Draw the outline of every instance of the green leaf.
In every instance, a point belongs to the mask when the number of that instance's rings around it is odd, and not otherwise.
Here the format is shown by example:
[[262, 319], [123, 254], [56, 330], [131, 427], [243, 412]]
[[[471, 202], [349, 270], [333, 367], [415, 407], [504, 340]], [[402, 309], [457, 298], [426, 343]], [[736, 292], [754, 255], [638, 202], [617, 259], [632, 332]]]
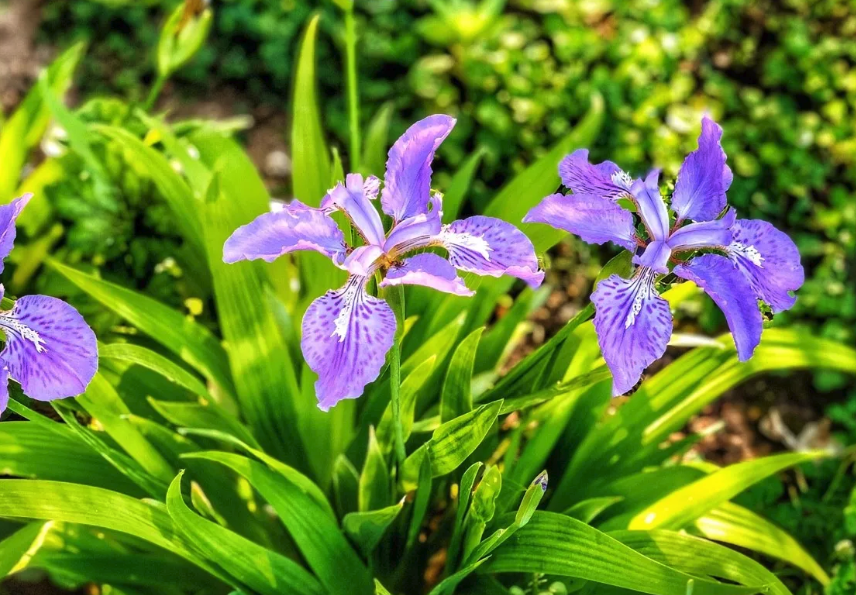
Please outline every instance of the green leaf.
[[[408, 375], [401, 384], [399, 397], [401, 401], [401, 419], [403, 438], [405, 442], [411, 436], [417, 401], [417, 397], [434, 370], [437, 356], [431, 356]], [[388, 453], [392, 449], [394, 440], [394, 432], [392, 408], [390, 403], [385, 410], [376, 430], [377, 440], [383, 452]]]
[[361, 512], [354, 512], [346, 514], [342, 520], [342, 528], [353, 542], [360, 547], [362, 552], [367, 556], [373, 551], [390, 525], [395, 519], [405, 504], [403, 499], [399, 503], [376, 510]]
[[111, 359], [141, 366], [159, 374], [168, 380], [186, 389], [196, 395], [204, 397], [210, 396], [206, 387], [197, 377], [169, 359], [151, 350], [141, 346], [128, 343], [115, 343], [106, 345], [99, 345], [99, 356], [102, 360]]
[[295, 562], [275, 552], [268, 550], [213, 522], [206, 520], [192, 512], [185, 503], [181, 494], [182, 471], [170, 485], [166, 499], [167, 509], [172, 520], [191, 543], [209, 559], [215, 562], [237, 580], [263, 595], [292, 594], [296, 595], [309, 594], [323, 595], [324, 591], [318, 581]]
[[792, 595], [786, 586], [771, 572], [757, 562], [738, 552], [703, 539], [681, 533], [659, 530], [652, 531], [617, 531], [609, 533], [610, 536], [648, 557], [661, 563], [686, 573], [714, 578], [725, 579], [741, 585], [756, 587], [760, 591], [776, 595]]
[[601, 513], [613, 505], [621, 501], [622, 497], [598, 497], [586, 499], [576, 503], [566, 510], [563, 514], [569, 516], [587, 524], [591, 524], [594, 519]]
[[452, 178], [443, 197], [443, 217], [448, 223], [457, 219], [463, 206], [465, 197], [483, 157], [487, 152], [485, 146], [479, 146], [464, 162]]
[[450, 595], [454, 593], [457, 586], [467, 577], [487, 560], [483, 559], [476, 562], [465, 567], [451, 575], [439, 583], [428, 595]]
[[826, 572], [804, 548], [788, 533], [757, 514], [730, 502], [726, 502], [715, 509], [710, 511], [695, 522], [696, 528], [707, 538], [745, 548], [785, 561], [805, 571], [826, 587], [831, 581]]
[[428, 448], [431, 459], [433, 476], [438, 477], [454, 471], [479, 445], [495, 422], [502, 406], [502, 401], [496, 401], [480, 407], [468, 413], [443, 424], [435, 430], [428, 444]]
[[50, 529], [50, 524], [35, 522], [26, 525], [8, 537], [0, 541], [0, 577], [6, 577], [26, 567], [34, 554], [41, 545], [46, 531]]
[[384, 454], [376, 439], [374, 429], [370, 427], [369, 434], [369, 443], [366, 457], [359, 481], [359, 512], [365, 512], [386, 507], [391, 497], [389, 468], [386, 463]]
[[309, 565], [323, 586], [333, 593], [344, 593], [367, 594], [373, 591], [370, 575], [342, 534], [335, 522], [321, 506], [300, 486], [261, 464], [241, 456], [223, 452], [204, 452], [185, 455], [186, 458], [200, 458], [221, 463], [243, 476], [267, 501], [275, 510]]
[[487, 207], [484, 214], [502, 219], [520, 227], [532, 240], [537, 252], [544, 252], [559, 241], [567, 233], [542, 224], [524, 224], [520, 223], [529, 210], [535, 206], [546, 196], [555, 191], [559, 184], [558, 165], [562, 158], [576, 148], [587, 146], [596, 138], [600, 130], [604, 115], [604, 100], [599, 94], [593, 94], [591, 101], [591, 106], [588, 113], [575, 129], [559, 142], [545, 155], [511, 180], [508, 184], [504, 186]]
[[350, 461], [345, 455], [340, 455], [336, 460], [332, 479], [336, 506], [340, 518], [347, 514], [358, 510], [359, 475], [356, 469]]
[[654, 595], [688, 595], [690, 582], [693, 595], [733, 595], [755, 593], [757, 589], [714, 582], [680, 572], [643, 555], [606, 534], [575, 519], [550, 512], [536, 512], [526, 526], [519, 530], [497, 550], [478, 571], [497, 573], [509, 572], [542, 573], [571, 577]]
[[[363, 173], [380, 177], [384, 176], [386, 157], [387, 159], [389, 129], [395, 105], [391, 102], [387, 102], [381, 106], [369, 124], [367, 129], [363, 151], [362, 168]], [[444, 200], [444, 211], [446, 202]]]
[[174, 310], [149, 297], [69, 267], [49, 258], [48, 264], [76, 286], [106, 307], [175, 353], [183, 360], [229, 393], [233, 392], [233, 385], [225, 352], [217, 340], [207, 329]]
[[710, 474], [693, 483], [676, 490], [636, 515], [629, 524], [628, 529], [633, 530], [665, 528], [680, 529], [691, 523], [704, 514], [758, 482], [789, 467], [820, 458], [829, 454], [822, 452], [806, 452], [775, 455], [732, 465]]
[[199, 403], [160, 401], [155, 400], [149, 397], [148, 401], [157, 412], [174, 425], [185, 428], [218, 430], [231, 435], [243, 442], [255, 448], [259, 448], [258, 443], [246, 427], [215, 404], [205, 401]]
[[469, 509], [469, 504], [476, 477], [483, 464], [480, 462], [475, 462], [463, 474], [458, 490], [458, 498], [454, 524], [451, 538], [447, 554], [447, 569], [454, 569], [458, 567], [458, 555], [463, 535], [465, 517]]
[[473, 407], [471, 386], [474, 366], [479, 343], [484, 327], [480, 327], [467, 336], [457, 347], [454, 352], [447, 371], [441, 394], [440, 416], [442, 422], [446, 422], [471, 411]]
[[427, 512], [431, 497], [432, 481], [432, 467], [429, 458], [425, 457], [420, 465], [416, 495], [413, 501], [412, 517], [408, 531], [406, 545], [408, 550], [412, 548], [415, 543]]

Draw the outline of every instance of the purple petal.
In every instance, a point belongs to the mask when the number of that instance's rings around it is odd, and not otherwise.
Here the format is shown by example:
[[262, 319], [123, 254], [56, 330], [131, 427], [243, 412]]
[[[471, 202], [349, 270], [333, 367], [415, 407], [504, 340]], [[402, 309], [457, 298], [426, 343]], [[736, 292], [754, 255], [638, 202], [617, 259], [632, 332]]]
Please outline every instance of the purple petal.
[[389, 152], [381, 201], [384, 212], [398, 222], [413, 216], [426, 213], [429, 201], [430, 185], [432, 172], [431, 165], [436, 150], [451, 131], [455, 124], [455, 119], [446, 115], [432, 115], [414, 124], [398, 139]]
[[373, 274], [378, 267], [380, 258], [384, 253], [380, 247], [375, 245], [367, 245], [356, 248], [347, 256], [342, 265], [343, 268], [353, 275], [367, 277]]
[[732, 233], [731, 228], [734, 224], [736, 217], [735, 211], [731, 209], [720, 219], [695, 223], [681, 227], [670, 236], [668, 244], [674, 251], [707, 248], [725, 249], [732, 243]]
[[382, 245], [385, 235], [382, 222], [379, 214], [372, 201], [377, 195], [379, 184], [378, 178], [371, 176], [364, 181], [360, 174], [348, 174], [346, 178], [346, 184], [337, 184], [323, 199], [320, 206], [322, 210], [333, 208], [343, 211], [368, 244]]
[[671, 255], [672, 251], [668, 243], [660, 240], [657, 240], [650, 243], [643, 252], [641, 256], [636, 255], [632, 258], [633, 263], [650, 268], [659, 273], [663, 274], [668, 273], [668, 261]]
[[644, 181], [636, 180], [632, 187], [632, 193], [640, 216], [652, 240], [666, 240], [669, 235], [669, 218], [666, 206], [659, 189], [658, 182], [660, 171], [655, 169], [651, 171]]
[[368, 295], [364, 289], [368, 278], [352, 276], [342, 289], [328, 292], [311, 303], [303, 318], [301, 348], [308, 365], [318, 376], [315, 386], [319, 409], [326, 411], [341, 400], [360, 397], [366, 385], [377, 378], [384, 364], [386, 355], [393, 343], [396, 326], [394, 313], [385, 301]]
[[315, 250], [329, 257], [338, 263], [343, 259], [345, 251], [344, 237], [340, 229], [324, 210], [309, 207], [295, 200], [280, 211], [262, 214], [248, 224], [240, 227], [224, 243], [224, 262], [231, 263], [243, 260], [263, 259], [270, 262], [287, 253], [299, 250]]
[[628, 194], [631, 186], [631, 178], [615, 164], [609, 161], [598, 164], [591, 164], [588, 159], [589, 151], [585, 149], [579, 149], [567, 156], [559, 163], [559, 172], [563, 185], [571, 190], [576, 194], [585, 194], [600, 198], [615, 199]]
[[592, 195], [582, 194], [565, 195], [558, 193], [546, 197], [526, 215], [523, 221], [543, 223], [576, 235], [588, 243], [599, 244], [611, 242], [632, 251], [636, 249], [635, 232], [632, 213], [610, 201]]
[[0, 205], [0, 273], [2, 273], [4, 268], [4, 262], [12, 250], [16, 236], [16, 220], [33, 195], [29, 193], [18, 198], [7, 204]]
[[431, 198], [430, 208], [427, 212], [410, 217], [394, 225], [384, 243], [384, 250], [393, 258], [412, 250], [425, 247], [431, 245], [436, 235], [442, 230], [442, 197], [436, 193]]
[[8, 370], [3, 366], [0, 370], [0, 415], [4, 412], [7, 407], [9, 396], [8, 385], [9, 377]]
[[614, 274], [600, 282], [591, 297], [596, 309], [594, 324], [604, 358], [613, 375], [613, 395], [618, 396], [632, 389], [648, 366], [663, 355], [672, 332], [672, 317], [668, 302], [659, 296], [654, 286], [655, 272], [646, 268], [639, 268], [632, 279], [624, 279]]
[[753, 292], [748, 280], [732, 262], [726, 257], [714, 254], [705, 254], [692, 259], [687, 263], [675, 267], [673, 272], [680, 277], [692, 281], [706, 292], [724, 313], [735, 342], [740, 361], [747, 361], [760, 341], [762, 329], [762, 318]]
[[496, 277], [508, 275], [521, 279], [533, 287], [539, 287], [544, 277], [544, 272], [538, 269], [538, 262], [533, 245], [527, 236], [513, 225], [496, 218], [481, 216], [476, 216], [456, 221], [444, 227], [436, 239], [448, 250], [450, 263], [458, 269], [477, 274]]
[[445, 259], [433, 253], [422, 253], [405, 260], [401, 265], [390, 268], [380, 286], [383, 287], [401, 285], [420, 285], [430, 287], [444, 292], [467, 297], [474, 295], [473, 291], [467, 288], [463, 280], [458, 276], [455, 268]]
[[726, 192], [730, 186], [733, 178], [731, 170], [726, 164], [726, 156], [721, 146], [722, 128], [705, 115], [702, 121], [702, 127], [698, 142], [698, 149], [687, 156], [679, 171], [672, 198], [672, 207], [680, 220], [710, 221], [716, 218], [726, 206]]
[[0, 313], [0, 327], [6, 335], [6, 346], [0, 354], [0, 359], [8, 366], [9, 376], [20, 383], [25, 394], [36, 400], [49, 400], [79, 395], [83, 392], [97, 370], [98, 358], [96, 337], [81, 315], [71, 306], [61, 300], [49, 296], [35, 295], [19, 298], [11, 311]]
[[729, 257], [747, 277], [753, 290], [753, 294], [768, 304], [774, 312], [778, 313], [792, 307], [796, 299], [790, 292], [798, 290], [804, 282], [804, 272], [797, 247], [789, 237], [769, 223], [761, 220], [738, 219], [732, 228], [733, 240], [728, 249]]

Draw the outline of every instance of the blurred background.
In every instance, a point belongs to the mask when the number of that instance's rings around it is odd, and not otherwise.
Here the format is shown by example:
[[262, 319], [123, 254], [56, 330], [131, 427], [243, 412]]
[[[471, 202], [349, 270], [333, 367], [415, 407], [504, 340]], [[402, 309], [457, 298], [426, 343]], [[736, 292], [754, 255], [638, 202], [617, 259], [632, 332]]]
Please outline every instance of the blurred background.
[[[856, 6], [853, 0], [372, 0], [355, 2], [362, 129], [394, 139], [415, 119], [440, 111], [458, 117], [456, 132], [441, 146], [434, 186], [443, 189], [458, 166], [476, 151], [481, 155], [468, 198], [470, 211], [478, 211], [501, 185], [567, 135], [596, 103], [603, 101], [604, 121], [591, 150], [593, 160], [611, 159], [636, 176], [657, 165], [672, 180], [686, 154], [695, 148], [701, 115], [707, 111], [724, 127], [723, 144], [735, 176], [728, 199], [742, 217], [766, 219], [791, 235], [800, 248], [808, 278], [795, 307], [771, 323], [810, 327], [817, 335], [852, 344], [856, 341]], [[334, 3], [299, 0], [214, 0], [212, 30], [200, 51], [169, 80], [153, 108], [177, 119], [215, 119], [237, 131], [274, 197], [291, 198], [288, 140], [293, 72], [300, 34], [313, 13], [322, 13], [317, 64], [324, 123], [347, 166], [348, 119], [344, 83], [342, 14]], [[12, 254], [20, 263], [10, 284], [18, 293], [28, 289], [60, 294], [59, 279], [35, 266], [19, 266], [38, 250], [154, 296], [207, 323], [205, 308], [171, 258], [182, 241], [154, 187], [117, 158], [115, 168], [108, 168], [109, 193], [85, 175], [78, 155], [64, 151], [64, 130], [52, 126], [25, 167], [32, 172], [48, 159], [61, 169], [38, 187], [46, 199], [44, 221], [24, 222], [29, 249]], [[164, 19], [180, 1], [0, 0], [0, 125], [19, 107], [44, 67], [77, 42], [87, 43], [67, 98], [86, 122], [126, 121], [129, 106], [144, 104], [156, 79], [156, 48]], [[730, 463], [781, 450], [856, 444], [856, 389], [845, 375], [806, 372], [760, 378], [735, 390], [692, 422], [688, 432], [724, 425], [698, 445], [696, 454], [719, 463]], [[835, 577], [830, 594], [856, 593], [856, 495], [849, 454], [802, 472], [764, 482], [739, 498], [742, 504], [763, 513], [796, 536]], [[552, 293], [535, 314], [528, 346], [540, 344], [585, 304], [594, 278], [612, 253], [568, 238], [549, 255]], [[724, 331], [724, 319], [707, 301], [697, 300], [677, 314], [683, 331], [708, 335]], [[79, 296], [77, 304], [94, 326], [111, 324], [108, 314]], [[28, 594], [36, 585], [15, 584], [0, 592]], [[806, 584], [803, 593], [820, 593], [818, 585]]]

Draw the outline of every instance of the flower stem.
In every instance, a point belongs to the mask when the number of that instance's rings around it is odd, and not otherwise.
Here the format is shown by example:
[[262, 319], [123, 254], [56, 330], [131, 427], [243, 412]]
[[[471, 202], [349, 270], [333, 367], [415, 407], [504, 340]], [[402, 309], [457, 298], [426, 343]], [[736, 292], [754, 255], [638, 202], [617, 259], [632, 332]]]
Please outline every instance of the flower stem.
[[344, 13], [346, 57], [348, 102], [349, 124], [350, 141], [349, 145], [351, 170], [356, 171], [360, 170], [361, 162], [361, 143], [359, 121], [359, 104], [356, 57], [356, 45], [357, 41], [356, 26], [353, 8], [353, 2]]
[[396, 319], [396, 329], [394, 342], [389, 354], [390, 370], [390, 387], [394, 432], [394, 449], [397, 462], [400, 466], [406, 458], [403, 430], [401, 419], [400, 387], [401, 383], [401, 338], [403, 334], [405, 313], [404, 289], [400, 286], [386, 288], [384, 297], [394, 312]]
[[160, 75], [159, 74], [152, 87], [144, 104], [143, 109], [145, 112], [149, 112], [154, 106], [168, 78]]

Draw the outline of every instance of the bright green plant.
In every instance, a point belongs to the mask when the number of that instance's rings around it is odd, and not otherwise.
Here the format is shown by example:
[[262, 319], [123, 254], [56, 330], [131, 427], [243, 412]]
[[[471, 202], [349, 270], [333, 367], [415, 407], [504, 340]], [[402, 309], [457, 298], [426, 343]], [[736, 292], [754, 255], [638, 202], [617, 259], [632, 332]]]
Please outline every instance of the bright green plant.
[[[856, 374], [856, 350], [799, 330], [768, 328], [753, 360], [740, 364], [729, 337], [690, 350], [649, 378], [627, 402], [615, 402], [586, 308], [537, 350], [506, 371], [508, 356], [521, 339], [528, 314], [546, 298], [544, 291], [518, 290], [509, 279], [481, 279], [477, 296], [467, 299], [408, 288], [398, 387], [387, 369], [359, 401], [343, 401], [326, 414], [316, 408], [312, 386], [315, 379], [299, 355], [299, 321], [310, 300], [341, 283], [341, 270], [313, 255], [233, 266], [222, 263], [222, 244], [233, 230], [269, 209], [270, 197], [246, 153], [221, 127], [202, 122], [171, 123], [135, 110], [128, 121], [91, 121], [59, 104], [50, 109], [69, 136], [68, 148], [95, 179], [108, 170], [105, 154], [88, 148], [107, 142], [120, 146], [115, 155], [155, 189], [183, 241], [175, 259], [198, 298], [212, 294], [215, 314], [210, 328], [153, 297], [49, 257], [45, 262], [64, 293], [84, 294], [105, 320], [99, 327], [101, 369], [84, 396], [55, 403], [50, 416], [17, 393], [8, 406], [21, 420], [0, 423], [0, 468], [16, 479], [0, 479], [0, 568], [5, 574], [40, 568], [67, 588], [91, 582], [128, 594], [518, 593], [561, 592], [719, 595], [792, 592], [774, 573], [730, 544], [791, 565], [825, 584], [830, 580], [816, 561], [785, 531], [732, 501], [742, 490], [785, 469], [830, 455], [824, 452], [782, 454], [722, 468], [685, 457], [697, 438], [669, 439], [695, 414], [726, 391], [757, 374], [806, 368]], [[326, 142], [315, 90], [315, 21], [308, 26], [297, 65], [292, 136], [296, 192], [313, 201], [342, 177], [342, 163]], [[562, 154], [591, 142], [601, 129], [604, 103], [594, 94], [589, 112], [552, 150], [508, 183], [488, 204], [484, 213], [514, 222], [559, 184], [555, 168]], [[350, 146], [362, 148], [362, 169], [382, 166], [386, 134], [362, 134], [355, 126]], [[445, 200], [457, 210], [466, 198], [478, 152], [453, 175]], [[391, 392], [398, 392], [406, 458], [396, 460]], [[541, 253], [562, 239], [556, 229], [530, 228], [531, 238]], [[674, 308], [699, 291], [687, 282], [664, 294]], [[513, 307], [495, 321], [498, 305], [514, 294]], [[617, 258], [606, 269], [621, 270], [628, 262]]]

